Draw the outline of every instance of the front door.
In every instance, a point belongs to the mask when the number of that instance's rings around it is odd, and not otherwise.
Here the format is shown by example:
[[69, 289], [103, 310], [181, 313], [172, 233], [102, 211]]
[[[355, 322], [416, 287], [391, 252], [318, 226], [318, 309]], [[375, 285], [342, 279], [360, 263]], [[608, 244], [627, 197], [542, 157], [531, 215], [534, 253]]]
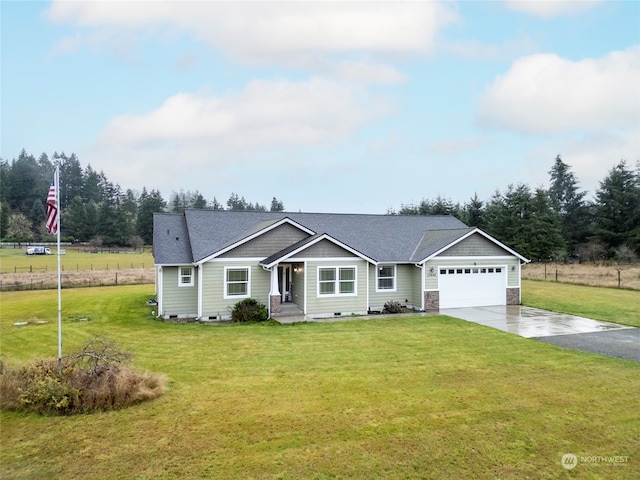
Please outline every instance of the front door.
[[291, 288], [292, 284], [291, 279], [291, 264], [283, 264], [278, 267], [278, 274], [279, 290], [281, 294], [281, 302], [283, 303], [292, 301], [292, 295]]

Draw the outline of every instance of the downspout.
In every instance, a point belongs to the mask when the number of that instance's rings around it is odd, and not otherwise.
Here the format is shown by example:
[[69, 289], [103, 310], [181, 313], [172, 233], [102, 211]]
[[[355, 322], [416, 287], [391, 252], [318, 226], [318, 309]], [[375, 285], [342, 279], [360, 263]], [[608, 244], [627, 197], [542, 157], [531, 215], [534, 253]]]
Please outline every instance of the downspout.
[[156, 294], [157, 306], [156, 317], [160, 317], [163, 307], [163, 270], [162, 266], [158, 266], [157, 271], [157, 290]]
[[417, 264], [413, 264], [420, 270], [421, 270], [420, 276], [421, 280], [421, 290], [420, 294], [421, 300], [421, 311], [425, 312], [425, 305], [424, 301], [425, 291], [425, 279], [424, 268], [424, 264], [423, 264], [415, 263]]
[[366, 286], [366, 300], [367, 310], [369, 313], [370, 309], [370, 301], [369, 303], [370, 297], [370, 269], [369, 265], [373, 265], [374, 267], [374, 276], [376, 272], [376, 265], [374, 264], [367, 264]]
[[531, 262], [531, 260], [528, 260], [526, 258], [524, 262], [520, 262], [519, 267], [519, 305], [522, 305], [522, 266], [527, 264]]

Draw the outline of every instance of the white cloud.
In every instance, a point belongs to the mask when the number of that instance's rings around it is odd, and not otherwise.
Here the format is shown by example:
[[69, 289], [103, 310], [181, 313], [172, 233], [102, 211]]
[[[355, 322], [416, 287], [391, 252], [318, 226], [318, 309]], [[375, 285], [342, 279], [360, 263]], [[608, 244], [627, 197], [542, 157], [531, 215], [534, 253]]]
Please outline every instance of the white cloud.
[[603, 58], [574, 61], [564, 59], [554, 54], [540, 54], [524, 57], [516, 61], [504, 75], [498, 77], [480, 99], [477, 116], [480, 123], [528, 134], [548, 134], [585, 129], [589, 130], [609, 127], [637, 125], [640, 120], [640, 47], [636, 46], [623, 51], [612, 52]]
[[529, 14], [540, 17], [547, 18], [563, 15], [571, 15], [581, 13], [592, 8], [601, 2], [601, 0], [505, 0], [504, 2], [509, 9]]
[[442, 45], [442, 49], [451, 54], [472, 60], [485, 60], [506, 59], [510, 60], [531, 52], [535, 47], [535, 43], [529, 36], [521, 35], [517, 38], [513, 39], [508, 39], [499, 44], [494, 44], [484, 43], [477, 40], [469, 40], [449, 43]]
[[305, 82], [275, 81], [252, 81], [242, 92], [219, 95], [179, 93], [171, 97], [155, 110], [139, 115], [125, 115], [115, 118], [100, 135], [102, 144], [127, 144], [135, 146], [188, 142], [203, 142], [217, 148], [223, 147], [238, 148], [268, 147], [276, 145], [326, 145], [342, 139], [353, 133], [364, 124], [375, 120], [388, 113], [392, 107], [384, 99], [371, 97], [362, 91], [327, 80], [315, 78]]
[[406, 82], [406, 76], [395, 68], [391, 66], [369, 61], [341, 61], [334, 64], [327, 65], [323, 70], [330, 76], [352, 82], [359, 83], [371, 83], [391, 85], [400, 84]]
[[238, 60], [257, 63], [274, 62], [303, 65], [323, 56], [356, 52], [371, 52], [383, 55], [394, 54], [424, 54], [433, 48], [435, 36], [439, 30], [457, 19], [457, 15], [450, 5], [430, 1], [412, 2], [367, 2], [353, 1], [331, 2], [214, 2], [100, 1], [94, 2], [54, 1], [46, 14], [51, 21], [58, 23], [70, 23], [78, 27], [99, 30], [138, 30], [162, 34], [169, 31], [189, 34], [207, 42]]

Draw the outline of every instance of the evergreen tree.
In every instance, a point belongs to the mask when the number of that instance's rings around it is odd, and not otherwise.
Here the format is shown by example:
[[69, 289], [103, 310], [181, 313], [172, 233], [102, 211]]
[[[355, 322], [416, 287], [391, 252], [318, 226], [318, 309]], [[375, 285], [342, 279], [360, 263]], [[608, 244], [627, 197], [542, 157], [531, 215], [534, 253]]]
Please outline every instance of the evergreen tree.
[[478, 197], [476, 192], [473, 197], [470, 199], [469, 203], [465, 204], [463, 211], [463, 216], [462, 221], [467, 225], [475, 227], [482, 229], [484, 228], [484, 204]]
[[7, 198], [11, 210], [20, 212], [28, 216], [35, 200], [42, 199], [48, 189], [51, 178], [49, 180], [46, 188], [43, 188], [42, 181], [42, 177], [35, 159], [32, 155], [28, 155], [24, 148], [17, 159], [13, 160], [9, 174], [8, 179], [10, 186], [7, 193]]
[[60, 170], [60, 202], [63, 209], [71, 202], [74, 197], [82, 195], [84, 187], [84, 178], [82, 168], [78, 159], [74, 153], [68, 158], [63, 154], [58, 155], [58, 159], [61, 161]]
[[34, 226], [45, 222], [46, 218], [46, 210], [44, 202], [44, 196], [42, 200], [35, 199], [33, 204], [28, 217], [31, 221]]
[[561, 231], [561, 221], [559, 217], [552, 207], [548, 194], [545, 190], [540, 188], [536, 190], [532, 200], [531, 209], [531, 215], [527, 227], [529, 239], [527, 243], [529, 259], [538, 260], [557, 260], [565, 257], [566, 251], [566, 243]]
[[600, 186], [596, 193], [596, 203], [594, 207], [595, 217], [595, 225], [594, 232], [597, 238], [605, 244], [610, 252], [618, 246], [626, 245], [638, 252], [640, 248], [638, 242], [640, 219], [640, 185], [638, 173], [629, 169], [624, 160], [612, 168], [606, 178], [600, 182]]
[[80, 195], [76, 195], [71, 201], [70, 205], [64, 210], [64, 227], [65, 235], [73, 238], [82, 242], [88, 241], [92, 236], [89, 232], [87, 217], [87, 209], [83, 200]]
[[224, 206], [218, 202], [217, 197], [216, 199], [215, 195], [209, 206], [210, 209], [215, 210], [224, 210]]
[[0, 204], [0, 240], [6, 238], [7, 234], [8, 223], [10, 214], [10, 209], [6, 201], [2, 201]]
[[138, 214], [136, 228], [137, 235], [139, 235], [143, 240], [145, 244], [151, 245], [153, 242], [153, 214], [163, 212], [166, 208], [166, 203], [158, 190], [152, 190], [149, 194], [144, 188], [139, 200]]
[[237, 193], [232, 193], [227, 201], [227, 206], [229, 210], [244, 211], [248, 209], [248, 204], [243, 196], [240, 198]]
[[579, 192], [578, 187], [579, 183], [568, 165], [562, 161], [558, 154], [550, 171], [550, 185], [548, 193], [552, 208], [559, 215], [561, 223], [561, 232], [566, 242], [570, 254], [574, 253], [578, 244], [585, 242], [588, 234], [589, 226], [589, 209], [585, 200], [586, 192]]
[[277, 200], [277, 198], [273, 197], [271, 202], [270, 211], [273, 212], [283, 212], [284, 210], [284, 205], [282, 201]]
[[99, 206], [93, 199], [86, 204], [86, 234], [85, 238], [90, 240], [99, 235]]
[[207, 207], [207, 202], [203, 196], [200, 192], [196, 190], [197, 191], [193, 194], [193, 198], [191, 202], [191, 208], [198, 209], [206, 209]]
[[103, 192], [102, 187], [104, 176], [103, 172], [97, 173], [89, 164], [85, 170], [83, 176], [83, 187], [81, 197], [87, 203], [92, 202], [98, 203], [102, 201], [103, 197]]

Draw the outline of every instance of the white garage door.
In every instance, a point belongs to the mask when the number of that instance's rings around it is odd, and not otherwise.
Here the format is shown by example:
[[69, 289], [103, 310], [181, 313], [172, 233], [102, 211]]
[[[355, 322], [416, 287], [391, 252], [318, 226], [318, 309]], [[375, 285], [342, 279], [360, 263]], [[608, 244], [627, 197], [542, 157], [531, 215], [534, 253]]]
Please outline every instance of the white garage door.
[[440, 267], [438, 276], [439, 288], [440, 308], [451, 308], [498, 305], [506, 305], [506, 268], [502, 266], [486, 267], [466, 266], [468, 267]]

